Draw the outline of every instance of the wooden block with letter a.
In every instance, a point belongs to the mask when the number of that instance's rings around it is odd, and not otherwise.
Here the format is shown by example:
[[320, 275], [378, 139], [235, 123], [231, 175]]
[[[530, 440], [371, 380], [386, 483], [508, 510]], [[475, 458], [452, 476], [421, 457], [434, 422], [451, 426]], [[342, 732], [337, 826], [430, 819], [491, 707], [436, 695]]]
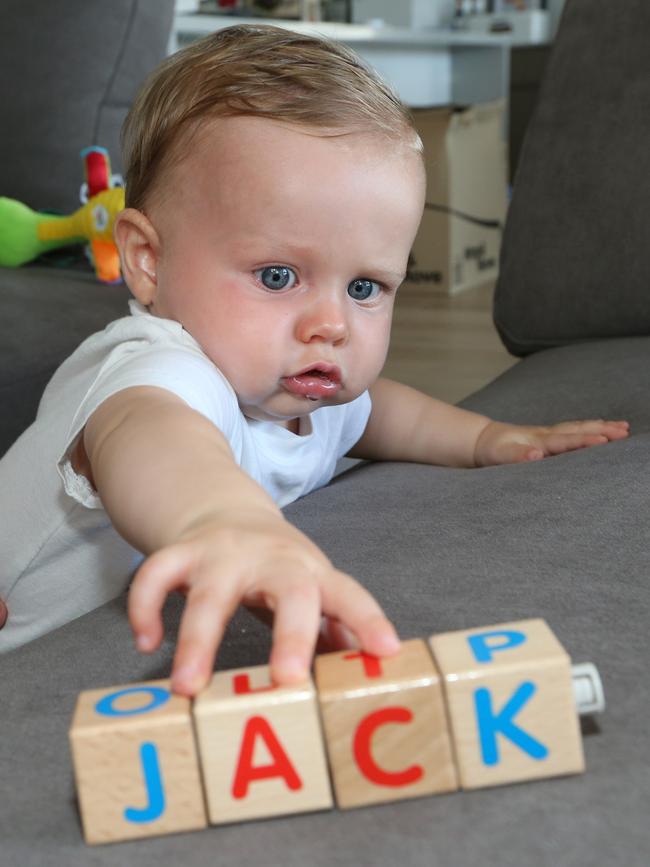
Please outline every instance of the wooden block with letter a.
[[196, 697], [194, 715], [203, 773], [210, 823], [217, 824], [332, 808], [332, 799], [314, 685], [311, 679], [292, 687], [277, 687], [271, 683], [269, 666], [215, 673], [210, 684]]
[[170, 693], [169, 681], [162, 680], [82, 692], [79, 696], [70, 731], [70, 739], [81, 815], [85, 838], [88, 843], [103, 843], [204, 828], [207, 824], [189, 700]]
[[469, 789], [553, 776], [583, 772], [584, 766], [581, 735], [575, 707], [569, 656], [544, 620], [534, 619], [469, 630], [434, 635], [430, 639], [432, 652], [445, 680], [445, 689], [462, 788]]
[[404, 641], [398, 655], [380, 659], [358, 652], [343, 651], [317, 656], [315, 663], [315, 673], [337, 802], [342, 809], [369, 804], [453, 791], [458, 788], [443, 700], [441, 681], [425, 642], [421, 640]]

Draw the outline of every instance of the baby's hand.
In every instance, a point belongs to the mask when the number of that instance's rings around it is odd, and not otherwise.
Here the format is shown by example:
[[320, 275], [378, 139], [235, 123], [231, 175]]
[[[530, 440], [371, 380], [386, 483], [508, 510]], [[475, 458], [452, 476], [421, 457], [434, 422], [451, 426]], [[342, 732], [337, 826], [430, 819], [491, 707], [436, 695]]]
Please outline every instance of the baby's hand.
[[322, 551], [296, 528], [279, 516], [262, 509], [244, 514], [208, 519], [186, 531], [180, 541], [151, 555], [138, 570], [129, 594], [129, 616], [139, 650], [152, 651], [159, 646], [163, 634], [161, 611], [167, 595], [173, 590], [185, 591], [187, 600], [180, 626], [172, 673], [172, 690], [191, 697], [204, 687], [211, 677], [215, 657], [227, 623], [239, 604], [270, 610], [274, 614], [273, 644], [270, 662], [272, 679], [279, 684], [297, 683], [307, 677], [323, 615], [354, 633], [362, 650], [378, 656], [390, 655], [400, 650], [397, 635], [374, 598], [350, 576], [334, 568]]
[[587, 420], [560, 423], [549, 427], [521, 426], [492, 422], [485, 427], [477, 440], [474, 457], [476, 467], [538, 460], [550, 456], [577, 449], [604, 444], [610, 441], [624, 439], [629, 435], [629, 423], [624, 421]]

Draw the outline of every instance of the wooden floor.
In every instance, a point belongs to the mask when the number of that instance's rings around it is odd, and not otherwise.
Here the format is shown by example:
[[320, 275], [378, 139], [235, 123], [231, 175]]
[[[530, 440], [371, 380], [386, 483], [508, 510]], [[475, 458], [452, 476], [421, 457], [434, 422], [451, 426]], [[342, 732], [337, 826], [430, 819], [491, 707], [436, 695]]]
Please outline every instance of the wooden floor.
[[494, 284], [490, 283], [477, 288], [465, 291], [453, 296], [434, 295], [420, 287], [401, 286], [398, 293], [393, 323], [391, 346], [383, 375], [413, 386], [445, 401], [456, 402], [484, 385], [515, 363], [516, 359], [505, 350], [492, 323], [491, 312]]

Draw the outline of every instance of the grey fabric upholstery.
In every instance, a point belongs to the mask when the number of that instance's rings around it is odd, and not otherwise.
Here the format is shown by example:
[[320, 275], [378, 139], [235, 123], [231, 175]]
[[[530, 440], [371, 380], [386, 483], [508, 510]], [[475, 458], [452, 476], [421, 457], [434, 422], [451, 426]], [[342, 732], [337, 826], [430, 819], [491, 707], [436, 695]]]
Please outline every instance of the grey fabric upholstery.
[[[385, 606], [404, 638], [534, 616], [545, 617], [576, 662], [592, 660], [602, 672], [608, 705], [605, 715], [585, 723], [586, 775], [428, 798], [346, 812], [335, 811], [231, 826], [89, 850], [82, 844], [66, 737], [78, 691], [168, 676], [181, 604], [177, 598], [168, 602], [166, 644], [151, 658], [135, 652], [122, 598], [3, 658], [0, 690], [3, 724], [0, 759], [4, 780], [11, 780], [11, 796], [0, 811], [4, 855], [20, 867], [171, 864], [275, 865], [282, 867], [403, 864], [412, 867], [466, 867], [473, 864], [540, 867], [647, 867], [650, 845], [646, 808], [650, 798], [647, 669], [648, 578], [650, 559], [647, 543], [650, 479], [650, 410], [633, 377], [618, 375], [621, 364], [637, 370], [650, 362], [650, 338], [554, 350], [529, 358], [465, 404], [477, 410], [496, 405], [500, 416], [521, 419], [571, 417], [577, 412], [615, 414], [625, 404], [635, 435], [627, 441], [531, 464], [470, 471], [397, 464], [361, 465], [286, 510], [287, 517], [315, 540], [339, 566], [362, 580]], [[269, 632], [244, 612], [231, 625], [217, 663], [223, 670], [267, 661]], [[548, 385], [558, 368], [566, 372], [558, 390]]]
[[607, 0], [570, 0], [565, 9], [560, 35], [549, 60], [538, 106], [526, 137], [505, 234], [495, 304], [495, 322], [509, 351], [522, 356], [546, 347], [588, 339], [650, 334], [650, 257], [648, 253], [648, 203], [650, 196], [650, 62], [649, 58], [650, 4], [643, 0], [612, 3]]
[[102, 328], [112, 320], [128, 313], [127, 300], [129, 293], [125, 286], [106, 285], [97, 281], [89, 266], [74, 270], [35, 265], [18, 269], [0, 268], [0, 408], [0, 457], [21, 432], [33, 421], [42, 392], [58, 366], [89, 335]]
[[79, 208], [79, 189], [84, 178], [80, 150], [93, 144], [108, 148], [114, 172], [120, 171], [119, 130], [136, 90], [144, 77], [164, 56], [174, 3], [158, 0], [113, 0], [103, 3], [96, 0], [4, 0], [0, 33], [0, 54], [3, 70], [0, 103], [3, 133], [0, 137], [0, 194], [17, 199], [38, 210], [52, 210], [67, 213]]
[[[68, 0], [53, 3], [42, 0], [8, 0], [3, 4], [0, 40], [3, 73], [0, 102], [3, 132], [0, 136], [0, 195], [15, 198], [36, 209], [71, 213], [79, 207], [79, 190], [84, 177], [80, 150], [95, 143], [109, 149], [113, 171], [120, 171], [119, 130], [141, 80], [165, 57], [174, 7], [173, 0], [115, 0], [109, 3]], [[33, 419], [43, 389], [59, 363], [87, 336], [126, 312], [127, 289], [100, 284], [82, 255], [60, 253], [19, 269], [0, 269], [0, 456]], [[75, 267], [54, 267], [70, 257]]]
[[[469, 471], [390, 463], [358, 466], [286, 510], [287, 517], [315, 540], [339, 566], [364, 582], [384, 606], [405, 638], [529, 617], [545, 617], [575, 661], [592, 660], [602, 673], [608, 705], [604, 716], [584, 723], [586, 775], [427, 798], [378, 807], [290, 817], [89, 849], [82, 839], [66, 736], [78, 691], [168, 677], [181, 608], [178, 597], [168, 600], [165, 645], [151, 658], [135, 653], [122, 598], [0, 659], [0, 863], [23, 867], [185, 864], [287, 867], [353, 865], [428, 867], [613, 867], [646, 867], [650, 861], [649, 693], [647, 689], [649, 592], [650, 401], [647, 394], [650, 342], [647, 332], [647, 265], [627, 247], [640, 239], [639, 219], [648, 213], [649, 198], [636, 190], [648, 177], [643, 129], [647, 121], [648, 56], [637, 53], [647, 40], [647, 10], [641, 0], [612, 5], [602, 0], [570, 0], [534, 126], [523, 154], [503, 256], [504, 273], [496, 306], [497, 320], [511, 347], [524, 352], [545, 345], [610, 335], [613, 339], [556, 347], [530, 356], [464, 403], [503, 420], [540, 423], [582, 416], [624, 417], [633, 424], [630, 440], [534, 463]], [[0, 412], [32, 414], [40, 380], [69, 348], [125, 302], [115, 291], [69, 273], [27, 269], [0, 273], [0, 370]], [[243, 611], [230, 624], [217, 664], [223, 669], [263, 663], [269, 657], [269, 633]], [[595, 92], [604, 96], [587, 139], [573, 116]], [[10, 376], [33, 382], [25, 392], [26, 411]], [[556, 183], [546, 169], [547, 157], [557, 175], [565, 157], [571, 168]], [[603, 132], [615, 107], [618, 113], [609, 138]], [[611, 223], [603, 215], [601, 198], [612, 208]], [[626, 15], [636, 12], [634, 29]]]

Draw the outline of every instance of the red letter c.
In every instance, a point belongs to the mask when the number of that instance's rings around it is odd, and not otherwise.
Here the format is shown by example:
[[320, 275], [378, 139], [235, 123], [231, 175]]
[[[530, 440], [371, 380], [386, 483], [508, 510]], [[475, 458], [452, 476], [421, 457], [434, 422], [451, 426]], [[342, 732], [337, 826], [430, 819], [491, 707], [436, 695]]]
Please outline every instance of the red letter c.
[[385, 724], [392, 723], [409, 723], [413, 717], [412, 711], [405, 707], [393, 707], [378, 710], [365, 717], [359, 725], [355, 733], [353, 745], [354, 757], [361, 772], [367, 779], [376, 784], [391, 787], [398, 787], [408, 785], [417, 781], [423, 776], [423, 769], [417, 765], [413, 765], [401, 771], [392, 772], [384, 770], [377, 765], [371, 754], [370, 741], [376, 729]]

